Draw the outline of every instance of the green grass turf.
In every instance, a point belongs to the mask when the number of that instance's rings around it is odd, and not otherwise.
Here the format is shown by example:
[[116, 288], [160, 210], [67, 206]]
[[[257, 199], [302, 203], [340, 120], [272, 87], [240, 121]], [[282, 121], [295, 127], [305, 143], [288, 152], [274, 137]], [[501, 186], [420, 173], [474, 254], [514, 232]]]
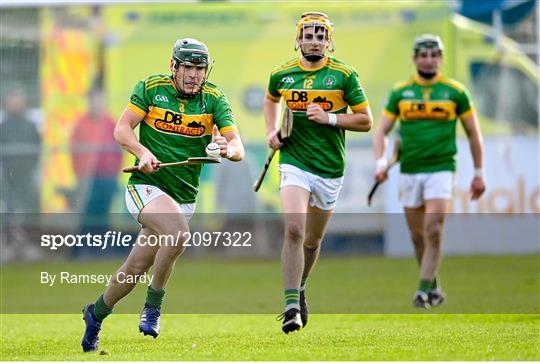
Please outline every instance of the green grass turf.
[[101, 337], [100, 350], [108, 351], [108, 356], [95, 353], [82, 353], [80, 343], [83, 327], [81, 316], [73, 314], [53, 315], [3, 315], [2, 321], [1, 360], [184, 360], [433, 360], [539, 360], [540, 316], [535, 315], [336, 315], [317, 314], [312, 316], [306, 329], [289, 335], [281, 334], [279, 322], [274, 321], [274, 315], [164, 315], [162, 319], [162, 335], [156, 340], [138, 333], [138, 316], [134, 314], [111, 315], [105, 322]]
[[[83, 303], [95, 300], [105, 287], [101, 285], [72, 285], [40, 286], [40, 272], [113, 273], [122, 261], [76, 263], [61, 261], [35, 264], [5, 265], [1, 267], [1, 317], [0, 332], [1, 360], [539, 360], [540, 322], [540, 255], [526, 256], [478, 256], [445, 258], [440, 273], [448, 298], [444, 305], [428, 312], [411, 308], [412, 293], [417, 285], [418, 268], [412, 259], [390, 259], [379, 257], [322, 258], [308, 282], [308, 296], [312, 317], [306, 330], [287, 336], [280, 332], [280, 323], [273, 320], [283, 305], [279, 260], [229, 260], [201, 259], [185, 256], [179, 261], [167, 290], [161, 336], [156, 340], [140, 335], [137, 329], [138, 313], [144, 301], [145, 286], [141, 285], [117, 306], [116, 313], [105, 321], [101, 347], [111, 355], [81, 354], [80, 344], [83, 328], [80, 312]], [[183, 314], [176, 313], [232, 313], [228, 314]], [[17, 311], [37, 314], [12, 314]], [[327, 313], [349, 313], [344, 315]]]
[[[164, 309], [167, 313], [193, 314], [206, 313], [225, 313], [274, 314], [282, 310], [283, 292], [279, 260], [233, 260], [203, 259], [190, 256], [182, 256], [167, 287]], [[329, 258], [323, 255], [308, 281], [308, 296], [313, 313], [419, 313], [411, 307], [412, 295], [418, 284], [418, 268], [412, 259], [391, 259], [380, 257], [363, 257]], [[489, 256], [449, 257], [444, 259], [440, 271], [443, 286], [448, 295], [448, 302], [436, 310], [439, 313], [531, 313], [540, 314], [540, 255], [524, 256]], [[10, 265], [1, 267], [0, 281], [2, 287], [0, 308], [2, 313], [78, 313], [84, 303], [94, 301], [106, 289], [104, 285], [90, 284], [69, 285], [57, 283], [53, 288], [40, 284], [40, 271], [58, 273], [65, 270], [74, 273], [113, 274], [122, 261], [115, 261], [81, 263], [61, 261], [35, 264]], [[132, 294], [118, 304], [115, 312], [120, 313], [139, 313], [145, 297], [146, 289], [145, 284], [139, 284]]]

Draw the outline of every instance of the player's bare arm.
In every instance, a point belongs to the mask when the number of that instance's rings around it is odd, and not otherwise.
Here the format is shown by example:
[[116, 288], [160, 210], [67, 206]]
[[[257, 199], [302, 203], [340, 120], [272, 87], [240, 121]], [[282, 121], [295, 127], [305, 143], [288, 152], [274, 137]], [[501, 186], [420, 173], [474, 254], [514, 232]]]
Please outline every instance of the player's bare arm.
[[474, 176], [471, 182], [471, 186], [470, 191], [472, 200], [476, 200], [481, 197], [485, 190], [485, 181], [483, 177], [483, 139], [480, 130], [476, 114], [474, 111], [461, 118], [461, 122], [467, 135], [473, 160], [475, 171]]
[[394, 120], [384, 113], [381, 118], [380, 123], [375, 133], [374, 144], [374, 150], [376, 162], [375, 175], [375, 180], [381, 182], [387, 179], [388, 175], [387, 176], [386, 165], [387, 161], [385, 156], [387, 148], [388, 140], [387, 136], [392, 129], [395, 123]]
[[278, 117], [280, 110], [280, 103], [267, 94], [264, 99], [263, 110], [265, 120], [266, 132], [268, 143], [269, 146], [274, 149], [279, 149], [282, 145], [277, 136], [279, 131], [278, 122]]
[[[351, 131], [366, 132], [370, 130], [373, 123], [373, 119], [371, 111], [369, 107], [368, 107], [355, 111], [351, 114], [333, 114], [336, 118], [336, 123], [332, 126]], [[324, 111], [320, 105], [315, 103], [312, 103], [307, 106], [306, 114], [309, 119], [320, 124], [326, 125], [331, 123], [330, 117], [332, 117], [330, 113]]]
[[115, 140], [126, 150], [137, 157], [139, 160], [139, 169], [146, 174], [156, 172], [159, 168], [159, 161], [145, 146], [140, 143], [135, 134], [134, 130], [142, 120], [140, 115], [130, 109], [126, 108], [122, 114], [115, 128], [114, 135]]

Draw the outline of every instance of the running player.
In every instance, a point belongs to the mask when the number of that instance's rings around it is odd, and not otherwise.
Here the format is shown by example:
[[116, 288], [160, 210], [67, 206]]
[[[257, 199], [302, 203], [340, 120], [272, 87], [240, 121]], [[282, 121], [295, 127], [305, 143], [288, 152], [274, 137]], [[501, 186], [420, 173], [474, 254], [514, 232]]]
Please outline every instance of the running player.
[[[103, 320], [109, 315], [117, 302], [131, 292], [136, 284], [120, 283], [117, 277], [119, 273], [129, 276], [139, 276], [145, 273], [153, 266], [153, 279], [147, 291], [147, 297], [140, 319], [139, 330], [146, 335], [157, 337], [160, 331], [159, 320], [166, 285], [178, 257], [183, 251], [183, 233], [189, 231], [188, 222], [194, 211], [202, 165], [159, 169], [160, 162], [180, 161], [195, 156], [205, 156], [205, 146], [211, 142], [214, 132], [214, 142], [220, 145], [221, 156], [237, 162], [243, 159], [244, 151], [227, 98], [221, 89], [207, 80], [211, 64], [207, 46], [198, 40], [186, 38], [175, 43], [170, 64], [172, 75], [162, 74], [150, 76], [136, 84], [129, 103], [118, 121], [114, 135], [119, 144], [137, 157], [140, 173], [133, 174], [126, 189], [126, 205], [133, 216], [141, 225], [140, 236], [163, 235], [179, 237], [176, 242], [153, 247], [141, 244], [135, 245], [124, 263], [113, 277], [112, 282], [96, 302], [85, 306], [83, 311], [86, 328], [82, 342], [83, 351], [94, 351], [98, 348], [99, 334]], [[133, 130], [140, 125], [139, 141]]]
[[[281, 178], [280, 189], [285, 225], [285, 232], [281, 258], [285, 293], [285, 311], [283, 315], [282, 330], [286, 333], [300, 329], [308, 323], [308, 313], [305, 295], [306, 281], [318, 257], [324, 234], [342, 186], [345, 163], [345, 130], [366, 132], [370, 130], [372, 123], [371, 111], [355, 70], [343, 62], [326, 54], [335, 50], [332, 38], [333, 26], [326, 14], [315, 12], [303, 13], [297, 24], [295, 50], [301, 50], [301, 57], [293, 59], [273, 69], [264, 102], [264, 113], [269, 146], [275, 149], [281, 149], [279, 167]], [[281, 97], [294, 113], [294, 127], [291, 136], [282, 143], [277, 138]], [[352, 111], [351, 115], [346, 112], [349, 106]]]
[[446, 299], [437, 277], [437, 271], [441, 258], [441, 244], [445, 214], [452, 195], [454, 177], [456, 146], [456, 120], [460, 119], [468, 137], [475, 170], [470, 189], [472, 200], [478, 199], [483, 193], [486, 187], [483, 177], [483, 143], [476, 115], [470, 99], [469, 93], [460, 82], [444, 77], [439, 70], [443, 60], [443, 43], [437, 35], [425, 34], [415, 38], [413, 60], [418, 73], [412, 78], [395, 86], [391, 93], [375, 135], [376, 179], [381, 182], [387, 178], [385, 154], [388, 134], [398, 118], [401, 122], [400, 127], [401, 148], [400, 159], [401, 167], [400, 194], [415, 251], [416, 259], [420, 267], [420, 280], [418, 288], [413, 297], [413, 306], [424, 308], [440, 305]]

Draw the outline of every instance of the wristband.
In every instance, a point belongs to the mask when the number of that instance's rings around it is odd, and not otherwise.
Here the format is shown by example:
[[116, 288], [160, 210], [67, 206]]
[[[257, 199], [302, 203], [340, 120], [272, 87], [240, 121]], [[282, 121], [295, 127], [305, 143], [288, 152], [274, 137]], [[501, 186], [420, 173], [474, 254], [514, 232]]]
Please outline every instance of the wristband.
[[483, 169], [481, 168], [475, 168], [474, 173], [474, 177], [483, 177]]
[[387, 167], [388, 163], [385, 157], [382, 157], [376, 160], [376, 169], [377, 171], [381, 171]]
[[334, 113], [328, 113], [328, 125], [333, 126], [335, 126], [337, 123], [337, 115]]

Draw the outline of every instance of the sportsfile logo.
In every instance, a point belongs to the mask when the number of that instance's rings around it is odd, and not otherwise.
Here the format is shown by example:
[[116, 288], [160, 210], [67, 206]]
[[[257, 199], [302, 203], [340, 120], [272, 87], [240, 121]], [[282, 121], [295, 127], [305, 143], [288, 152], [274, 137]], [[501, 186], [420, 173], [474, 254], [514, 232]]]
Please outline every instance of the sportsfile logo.
[[132, 235], [118, 231], [108, 231], [103, 234], [45, 234], [41, 236], [41, 247], [54, 251], [67, 247], [90, 247], [104, 250], [108, 248], [140, 246], [159, 247], [163, 246], [168, 247], [180, 246], [187, 247], [252, 247], [251, 241], [252, 235], [250, 231], [224, 231], [184, 232], [180, 231], [176, 234], [162, 235], [139, 235], [134, 239]]

